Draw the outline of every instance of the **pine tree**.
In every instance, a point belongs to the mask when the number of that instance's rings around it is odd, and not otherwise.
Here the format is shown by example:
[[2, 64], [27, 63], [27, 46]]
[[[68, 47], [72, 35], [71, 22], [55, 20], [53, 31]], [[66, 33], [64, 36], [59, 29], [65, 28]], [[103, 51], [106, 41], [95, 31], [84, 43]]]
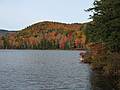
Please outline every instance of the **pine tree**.
[[[94, 3], [94, 7], [92, 8], [90, 8], [86, 11], [92, 11], [93, 13], [93, 15], [91, 17], [93, 20], [92, 24], [89, 24], [89, 29], [90, 29], [92, 30], [87, 32], [91, 34], [92, 34], [90, 38], [94, 38], [90, 40], [93, 41], [91, 40], [96, 41], [97, 41], [105, 43], [108, 47], [110, 51], [115, 52], [120, 52], [120, 0], [95, 0]], [[92, 37], [93, 36], [95, 37]]]

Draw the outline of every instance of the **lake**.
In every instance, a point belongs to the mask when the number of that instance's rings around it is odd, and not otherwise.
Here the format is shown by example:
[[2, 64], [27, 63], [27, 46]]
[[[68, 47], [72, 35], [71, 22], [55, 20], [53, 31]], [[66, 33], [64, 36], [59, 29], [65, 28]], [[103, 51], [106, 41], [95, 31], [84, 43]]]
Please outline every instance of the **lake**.
[[0, 90], [90, 90], [90, 70], [89, 65], [82, 63], [81, 63], [79, 59], [80, 57], [79, 55], [80, 51], [72, 51], [54, 50], [0, 50]]

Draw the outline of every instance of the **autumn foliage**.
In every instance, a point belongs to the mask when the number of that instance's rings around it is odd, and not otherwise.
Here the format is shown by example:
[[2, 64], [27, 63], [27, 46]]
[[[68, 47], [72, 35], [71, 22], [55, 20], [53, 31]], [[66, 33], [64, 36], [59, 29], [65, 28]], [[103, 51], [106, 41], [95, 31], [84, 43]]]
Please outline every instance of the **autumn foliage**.
[[72, 24], [68, 24], [55, 22], [51, 22], [45, 21], [47, 22], [43, 22], [37, 23], [26, 28], [15, 33], [10, 33], [0, 37], [0, 48], [9, 49], [68, 49], [83, 48], [85, 45], [85, 40], [86, 40], [85, 36], [82, 31], [83, 25], [84, 24], [77, 24], [79, 23]]

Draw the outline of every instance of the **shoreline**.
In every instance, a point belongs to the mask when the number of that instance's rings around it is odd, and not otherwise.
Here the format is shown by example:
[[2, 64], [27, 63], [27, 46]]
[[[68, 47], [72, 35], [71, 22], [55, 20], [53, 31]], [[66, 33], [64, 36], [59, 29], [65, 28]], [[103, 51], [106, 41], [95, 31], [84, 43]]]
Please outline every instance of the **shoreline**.
[[40, 51], [44, 50], [48, 51], [46, 50], [52, 50], [50, 51], [54, 50], [67, 51], [87, 51], [85, 50], [77, 50], [73, 49], [73, 50], [68, 49], [70, 50], [66, 49], [0, 49], [0, 51], [3, 50], [32, 50], [35, 51], [33, 50], [38, 51], [42, 50]]

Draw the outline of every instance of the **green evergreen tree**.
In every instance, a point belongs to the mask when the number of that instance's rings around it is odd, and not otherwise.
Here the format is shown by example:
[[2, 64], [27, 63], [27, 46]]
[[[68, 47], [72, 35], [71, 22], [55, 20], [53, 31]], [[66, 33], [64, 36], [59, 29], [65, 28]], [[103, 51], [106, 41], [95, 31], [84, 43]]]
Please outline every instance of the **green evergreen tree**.
[[[92, 8], [90, 8], [86, 11], [92, 11], [93, 13], [93, 15], [91, 17], [93, 20], [92, 24], [89, 24], [89, 27], [88, 27], [90, 31], [87, 32], [91, 34], [92, 34], [90, 38], [94, 38], [90, 40], [93, 41], [91, 40], [96, 41], [97, 41], [105, 43], [108, 47], [110, 51], [115, 52], [120, 52], [120, 0], [95, 0], [94, 5], [94, 7]], [[93, 36], [95, 37], [92, 37]]]
[[4, 49], [8, 49], [9, 46], [8, 39], [7, 35], [6, 35], [2, 37], [3, 43], [3, 47]]

